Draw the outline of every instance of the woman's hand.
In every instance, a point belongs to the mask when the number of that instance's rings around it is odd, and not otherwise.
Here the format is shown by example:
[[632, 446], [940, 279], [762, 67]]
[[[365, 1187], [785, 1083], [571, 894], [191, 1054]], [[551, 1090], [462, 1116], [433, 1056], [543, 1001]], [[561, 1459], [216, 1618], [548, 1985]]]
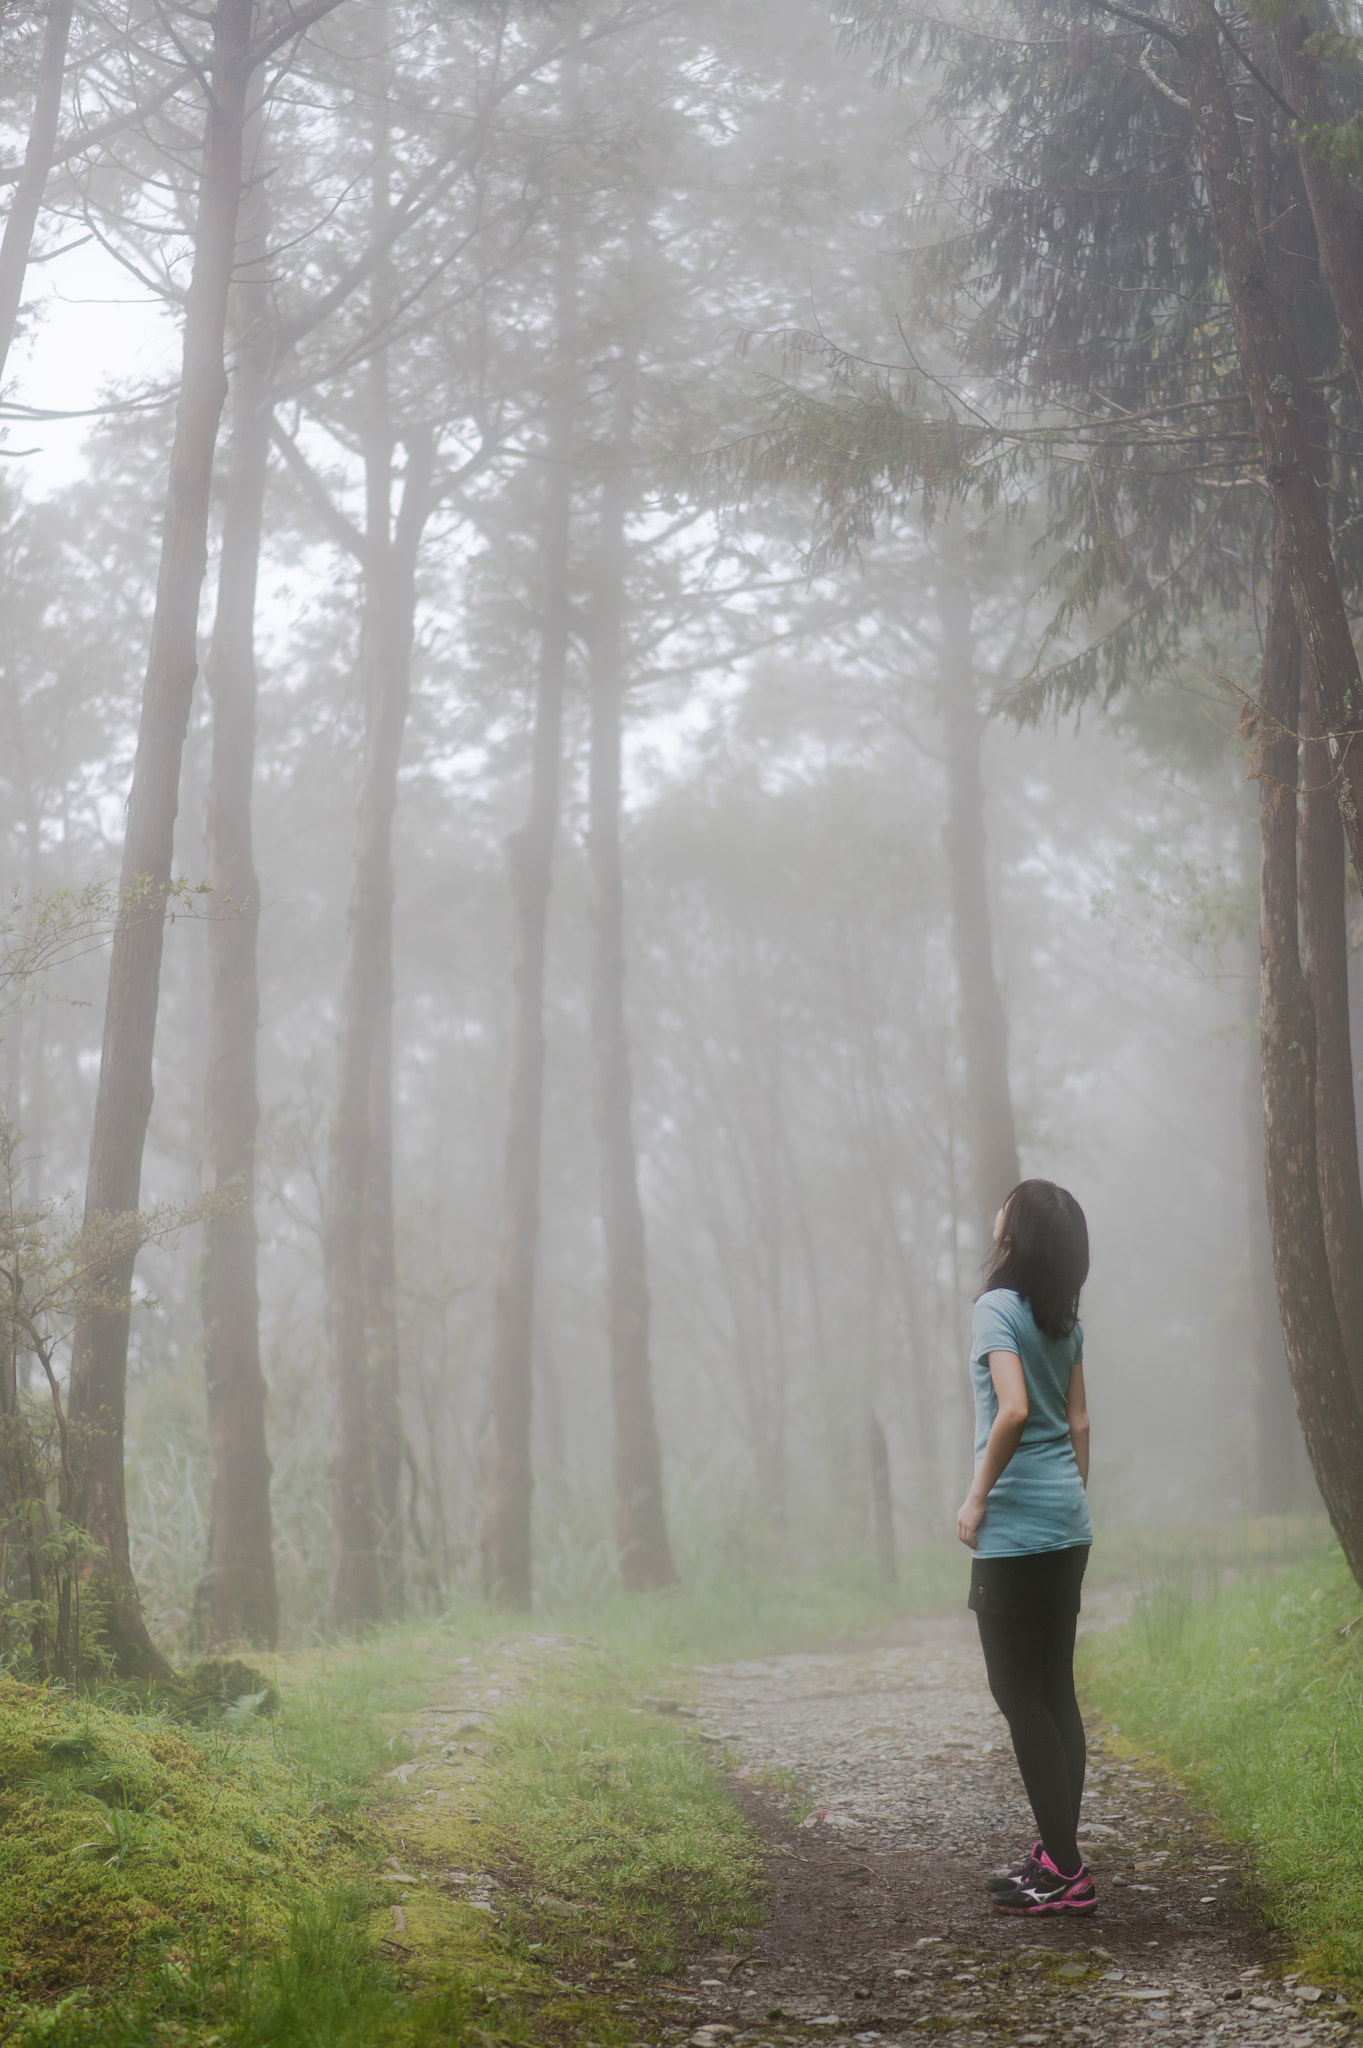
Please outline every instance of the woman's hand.
[[977, 1548], [977, 1537], [990, 1491], [1011, 1460], [1019, 1444], [1029, 1416], [1029, 1405], [1021, 1357], [1015, 1353], [996, 1351], [988, 1353], [988, 1365], [998, 1405], [997, 1412], [971, 1488], [957, 1515], [957, 1538], [973, 1551]]

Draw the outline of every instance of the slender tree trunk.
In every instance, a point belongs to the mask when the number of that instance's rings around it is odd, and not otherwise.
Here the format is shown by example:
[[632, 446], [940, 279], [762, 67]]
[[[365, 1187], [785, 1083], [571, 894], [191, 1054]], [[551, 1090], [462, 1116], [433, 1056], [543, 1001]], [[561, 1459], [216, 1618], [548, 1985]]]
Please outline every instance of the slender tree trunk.
[[325, 1327], [332, 1411], [328, 1471], [332, 1620], [342, 1629], [371, 1623], [383, 1615], [380, 1520], [366, 1338], [365, 1259], [366, 1196], [372, 1143], [371, 1114], [374, 1069], [391, 979], [392, 829], [400, 754], [409, 699], [416, 596], [415, 577], [420, 538], [432, 506], [433, 440], [426, 432], [408, 437], [406, 478], [392, 542], [388, 542], [386, 493], [381, 512], [371, 505], [366, 572], [367, 609], [365, 658], [368, 731], [357, 817], [356, 850], [341, 1012], [336, 1112], [330, 1136], [324, 1242]]
[[1277, 22], [1274, 33], [1285, 93], [1299, 118], [1296, 128], [1298, 158], [1325, 274], [1338, 317], [1345, 348], [1360, 392], [1363, 396], [1363, 224], [1353, 192], [1309, 138], [1310, 126], [1332, 124], [1335, 119], [1322, 62], [1306, 46], [1317, 24], [1303, 11], [1290, 13]]
[[200, 1598], [201, 1627], [213, 1646], [240, 1640], [273, 1648], [278, 1626], [265, 1417], [266, 1388], [260, 1360], [255, 1174], [259, 1113], [257, 1079], [259, 887], [253, 863], [252, 816], [257, 684], [254, 637], [257, 574], [269, 454], [273, 352], [269, 285], [259, 266], [264, 256], [265, 222], [257, 213], [252, 241], [256, 272], [239, 286], [241, 317], [234, 386], [234, 418], [215, 623], [207, 670], [213, 717], [207, 840], [213, 899], [207, 934], [210, 989], [205, 1108], [205, 1169], [210, 1188], [234, 1204], [211, 1213], [205, 1225], [202, 1276], [210, 1495], [208, 1567]]
[[561, 1508], [566, 1504], [568, 1469], [567, 1436], [562, 1385], [554, 1344], [543, 1318], [537, 1318], [534, 1336], [534, 1382], [543, 1468], [548, 1490], [555, 1504]]
[[1257, 1513], [1282, 1515], [1301, 1509], [1314, 1494], [1302, 1445], [1279, 1316], [1265, 1194], [1263, 1099], [1259, 1029], [1260, 1019], [1259, 936], [1257, 926], [1247, 935], [1243, 1019], [1246, 1029], [1242, 1069], [1241, 1098], [1245, 1155], [1246, 1241], [1248, 1264], [1247, 1324], [1249, 1334], [1253, 1428], [1252, 1500]]
[[399, 1401], [399, 1346], [395, 1231], [393, 1201], [393, 995], [390, 909], [388, 957], [376, 1028], [370, 1088], [370, 1140], [364, 1192], [364, 1275], [372, 1437], [379, 1534], [380, 1569], [385, 1612], [392, 1617], [405, 1607], [401, 1491], [404, 1442]]
[[971, 599], [961, 566], [943, 548], [938, 584], [941, 643], [941, 697], [947, 759], [948, 815], [945, 838], [969, 1111], [976, 1211], [982, 1249], [989, 1245], [998, 1208], [1021, 1178], [1007, 1065], [1007, 1023], [994, 965], [985, 850], [986, 811], [981, 766], [983, 723], [975, 699]]
[[[1301, 771], [1299, 889], [1303, 962], [1316, 1022], [1316, 1143], [1322, 1213], [1337, 1314], [1357, 1393], [1363, 1398], [1363, 1188], [1360, 1183], [1349, 1010], [1345, 884], [1346, 853], [1336, 777], [1328, 742], [1321, 735], [1317, 694], [1303, 666], [1300, 702]], [[1332, 323], [1310, 317], [1319, 300], [1321, 253], [1303, 182], [1305, 152], [1283, 155], [1276, 164], [1266, 246], [1279, 316], [1311, 378], [1302, 394], [1301, 422], [1322, 491], [1329, 480], [1330, 419], [1316, 379], [1333, 369], [1339, 339]]]
[[[85, 1213], [87, 1228], [137, 1210], [142, 1157], [152, 1098], [152, 1062], [181, 758], [197, 668], [197, 622], [206, 557], [209, 496], [218, 425], [226, 391], [223, 348], [241, 185], [242, 142], [253, 0], [221, 0], [216, 13], [193, 270], [186, 305], [183, 359], [151, 641], [127, 819], [120, 902], [112, 946], [101, 1064], [90, 1151]], [[75, 1516], [99, 1546], [105, 1635], [121, 1675], [162, 1675], [168, 1668], [147, 1633], [132, 1576], [128, 1549], [123, 1450], [132, 1253], [113, 1258], [100, 1276], [111, 1306], [84, 1317], [76, 1330], [70, 1384], [70, 1409], [76, 1472]]]
[[830, 1356], [818, 1250], [796, 1156], [787, 1130], [783, 1129], [783, 1141], [791, 1198], [792, 1213], [798, 1235], [809, 1307], [812, 1344], [818, 1384], [829, 1502], [839, 1537], [854, 1526], [858, 1516], [845, 1393]]
[[613, 1413], [617, 1535], [623, 1584], [631, 1591], [652, 1590], [676, 1582], [665, 1516], [661, 1455], [653, 1401], [649, 1344], [650, 1309], [645, 1238], [632, 1119], [632, 1074], [625, 1006], [624, 901], [620, 838], [622, 701], [625, 677], [624, 617], [628, 548], [626, 529], [632, 428], [632, 372], [624, 370], [616, 410], [616, 432], [602, 493], [599, 567], [592, 625], [589, 797], [589, 844], [593, 929], [592, 1006], [596, 1125], [600, 1145], [607, 1276], [607, 1312]]
[[569, 647], [573, 428], [578, 393], [575, 254], [572, 233], [560, 232], [557, 267], [558, 381], [545, 433], [547, 475], [541, 550], [541, 624], [527, 823], [508, 842], [512, 911], [512, 957], [508, 1095], [492, 1338], [490, 1424], [479, 1456], [483, 1493], [479, 1528], [484, 1588], [488, 1597], [508, 1606], [528, 1609], [531, 1596], [531, 1425], [534, 1310], [541, 1160], [544, 1050], [543, 1001], [547, 915], [558, 823], [562, 716]]
[[1363, 1186], [1360, 1177], [1348, 995], [1346, 903], [1346, 851], [1328, 744], [1320, 736], [1314, 692], [1304, 677], [1301, 694], [1302, 788], [1300, 831], [1300, 908], [1305, 972], [1312, 999], [1316, 1028], [1316, 1132], [1321, 1208], [1336, 1308], [1357, 1394], [1363, 1401]]
[[73, 0], [49, 0], [38, 72], [36, 93], [25, 157], [0, 244], [0, 378], [3, 373], [16, 326], [34, 231], [55, 148], [68, 40], [73, 12]]
[[[404, 1607], [401, 1489], [403, 1437], [399, 1396], [400, 1369], [393, 1192], [393, 892], [390, 833], [388, 850], [389, 878], [382, 895], [383, 931], [375, 940], [383, 965], [369, 1087], [369, 1130], [364, 1189], [364, 1287], [366, 1353], [380, 1575], [385, 1611], [392, 1616]], [[387, 347], [374, 349], [367, 368], [368, 414], [366, 441], [367, 528], [389, 550], [393, 448]], [[371, 238], [375, 250], [389, 249], [392, 214], [392, 162], [389, 106], [385, 97], [380, 106], [371, 181]], [[374, 266], [368, 310], [376, 332], [383, 330], [397, 298], [392, 264], [385, 257]], [[389, 33], [388, 0], [378, 0], [379, 51], [387, 52]], [[408, 615], [402, 658], [410, 668], [414, 603]], [[400, 581], [406, 572], [400, 561], [395, 564]]]
[[[757, 1265], [761, 1285], [766, 1427], [761, 1444], [765, 1455], [759, 1473], [764, 1503], [773, 1528], [784, 1533], [789, 1517], [788, 1417], [790, 1380], [785, 1305], [785, 1250], [784, 1149], [780, 1140], [784, 1128], [782, 1043], [779, 1020], [765, 1017], [758, 1008], [758, 1029], [768, 1038], [751, 1065], [760, 1100], [754, 1146], [756, 1232], [759, 1246]], [[752, 963], [752, 985], [757, 989], [757, 962]]]
[[1264, 1156], [1269, 1223], [1282, 1329], [1302, 1434], [1333, 1526], [1356, 1577], [1363, 1581], [1363, 1424], [1335, 1306], [1319, 1194], [1316, 1139], [1315, 1017], [1298, 950], [1296, 717], [1299, 707], [1302, 645], [1296, 625], [1288, 547], [1284, 539], [1275, 548], [1259, 707], [1261, 742], [1261, 1048], [1264, 1100]]
[[1332, 548], [1328, 508], [1307, 426], [1311, 403], [1299, 360], [1277, 310], [1264, 245], [1255, 218], [1251, 180], [1242, 156], [1234, 104], [1223, 70], [1221, 40], [1210, 0], [1179, 0], [1185, 31], [1178, 40], [1190, 107], [1247, 394], [1274, 501], [1283, 554], [1290, 571], [1304, 655], [1315, 688], [1323, 732], [1338, 739], [1340, 805], [1356, 867], [1363, 876], [1363, 684]]
[[884, 1429], [874, 1411], [870, 1411], [868, 1419], [868, 1444], [873, 1524], [878, 1568], [882, 1579], [889, 1585], [897, 1581], [896, 1551], [893, 1517], [893, 1500], [888, 1445]]

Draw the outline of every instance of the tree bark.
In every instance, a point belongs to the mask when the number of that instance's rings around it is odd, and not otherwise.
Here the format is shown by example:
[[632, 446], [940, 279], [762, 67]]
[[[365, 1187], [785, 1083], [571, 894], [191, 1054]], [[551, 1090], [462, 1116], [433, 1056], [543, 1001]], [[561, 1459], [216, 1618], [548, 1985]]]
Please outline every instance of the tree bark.
[[[1251, 1497], [1255, 1513], [1283, 1515], [1303, 1509], [1315, 1495], [1303, 1450], [1280, 1323], [1265, 1195], [1263, 1099], [1260, 1044], [1259, 934], [1257, 925], [1246, 934], [1245, 997], [1242, 1014], [1245, 1031], [1241, 1084], [1241, 1101], [1245, 1156], [1246, 1244], [1248, 1266], [1247, 1305], [1253, 1427]], [[1253, 863], [1258, 870], [1257, 832]]]
[[[186, 305], [182, 370], [151, 639], [130, 797], [88, 1172], [85, 1212], [87, 1226], [138, 1209], [144, 1140], [152, 1103], [152, 1061], [181, 760], [197, 667], [196, 634], [206, 555], [209, 496], [218, 425], [226, 393], [223, 347], [241, 184], [242, 143], [253, 0], [221, 0], [216, 11], [193, 268]], [[123, 1453], [132, 1254], [113, 1260], [100, 1277], [112, 1305], [83, 1318], [75, 1331], [69, 1407], [76, 1467], [75, 1516], [99, 1546], [104, 1632], [120, 1675], [164, 1675], [169, 1668], [150, 1640], [137, 1597], [129, 1560]]]
[[1298, 159], [1325, 275], [1340, 323], [1344, 343], [1359, 391], [1363, 396], [1363, 224], [1352, 190], [1305, 136], [1302, 124], [1331, 124], [1335, 119], [1322, 62], [1305, 48], [1314, 26], [1305, 12], [1293, 12], [1275, 24], [1275, 40], [1285, 93], [1299, 119], [1295, 127]]
[[1319, 1192], [1316, 1138], [1316, 1020], [1298, 949], [1297, 805], [1297, 726], [1303, 646], [1296, 622], [1288, 544], [1284, 538], [1275, 547], [1260, 695], [1261, 975], [1261, 1049], [1264, 1103], [1264, 1158], [1269, 1224], [1282, 1330], [1302, 1434], [1326, 1507], [1354, 1575], [1363, 1583], [1363, 1421], [1335, 1306]]
[[512, 911], [512, 956], [508, 1096], [493, 1320], [490, 1424], [479, 1456], [483, 1491], [479, 1527], [484, 1592], [503, 1605], [527, 1609], [531, 1598], [531, 1424], [534, 1312], [542, 1135], [544, 1043], [543, 1006], [546, 929], [558, 821], [562, 716], [571, 623], [570, 588], [573, 429], [578, 392], [575, 253], [572, 233], [566, 227], [560, 233], [556, 271], [558, 357], [546, 433], [546, 489], [541, 548], [541, 622], [528, 811], [525, 825], [507, 842]]
[[66, 56], [74, 0], [49, 0], [33, 112], [24, 160], [0, 245], [0, 374], [2, 378], [17, 321], [32, 239], [55, 150]]
[[983, 724], [975, 700], [971, 599], [961, 568], [943, 549], [940, 561], [938, 600], [941, 640], [941, 706], [946, 743], [948, 814], [945, 837], [969, 1115], [976, 1212], [982, 1250], [989, 1246], [998, 1208], [1021, 1177], [1007, 1065], [1007, 1021], [995, 971], [985, 852], [986, 812], [981, 767]]
[[653, 1400], [649, 1343], [650, 1313], [645, 1234], [632, 1121], [632, 1073], [625, 1005], [624, 900], [620, 837], [622, 704], [625, 675], [625, 602], [628, 549], [626, 529], [632, 430], [632, 370], [624, 368], [618, 393], [615, 436], [602, 489], [599, 560], [592, 621], [589, 795], [589, 854], [593, 929], [592, 1010], [596, 1124], [601, 1154], [617, 1533], [622, 1581], [629, 1591], [646, 1591], [673, 1584], [676, 1578], [665, 1517], [661, 1454]]
[[1347, 972], [1346, 852], [1328, 744], [1320, 735], [1314, 691], [1304, 676], [1301, 694], [1302, 777], [1299, 886], [1304, 968], [1312, 999], [1316, 1028], [1316, 1115], [1317, 1161], [1323, 1222], [1337, 1315], [1357, 1394], [1363, 1401], [1363, 1188], [1360, 1178]]
[[[399, 1356], [393, 1204], [393, 890], [390, 831], [387, 848], [388, 878], [382, 893], [382, 932], [375, 936], [376, 963], [381, 971], [369, 1080], [369, 1138], [365, 1164], [363, 1278], [366, 1357], [381, 1591], [385, 1613], [395, 1614], [403, 1607], [401, 1484], [403, 1439], [399, 1398]], [[381, 551], [371, 566], [372, 573], [405, 575], [404, 563], [389, 561], [393, 447], [387, 347], [372, 351], [367, 369], [368, 414], [365, 441], [368, 534]], [[371, 180], [371, 237], [376, 251], [388, 248], [392, 214], [390, 113], [386, 100], [381, 107]], [[375, 332], [382, 332], [396, 295], [391, 264], [380, 256], [372, 275], [368, 312]], [[410, 673], [415, 593], [399, 655]], [[380, 48], [386, 47], [388, 32], [387, 0], [382, 0]], [[376, 624], [386, 600], [374, 591]]]
[[401, 1488], [404, 1443], [399, 1400], [400, 1371], [395, 1232], [393, 1201], [393, 995], [391, 913], [390, 909], [386, 969], [380, 997], [370, 1084], [370, 1141], [364, 1191], [364, 1284], [374, 1470], [379, 1528], [379, 1561], [385, 1614], [396, 1616], [405, 1606]]
[[238, 1640], [273, 1648], [279, 1632], [265, 1416], [266, 1388], [260, 1360], [255, 1174], [259, 1113], [257, 1079], [259, 887], [253, 861], [252, 816], [257, 684], [254, 638], [257, 575], [269, 455], [273, 356], [269, 284], [263, 272], [266, 221], [257, 209], [248, 254], [255, 268], [238, 287], [241, 318], [234, 380], [233, 429], [214, 632], [206, 670], [214, 720], [206, 834], [213, 896], [207, 932], [210, 988], [205, 1111], [205, 1172], [211, 1190], [235, 1205], [213, 1211], [205, 1222], [202, 1273], [210, 1500], [207, 1572], [199, 1603], [200, 1625], [209, 1644], [222, 1647]]
[[[1316, 1021], [1316, 1141], [1322, 1212], [1337, 1313], [1357, 1392], [1363, 1397], [1363, 1188], [1360, 1184], [1349, 1011], [1345, 885], [1346, 854], [1335, 773], [1328, 743], [1321, 734], [1317, 693], [1304, 666], [1300, 694], [1301, 785], [1298, 883], [1303, 961]], [[1311, 379], [1302, 393], [1301, 422], [1322, 491], [1329, 481], [1330, 420], [1317, 380], [1333, 368], [1338, 346], [1337, 329], [1324, 313], [1319, 242], [1303, 182], [1307, 155], [1299, 150], [1280, 157], [1271, 185], [1270, 228], [1265, 240], [1279, 315]]]
[[1315, 686], [1323, 731], [1337, 742], [1340, 807], [1356, 867], [1363, 876], [1363, 685], [1332, 548], [1326, 500], [1306, 424], [1309, 396], [1298, 357], [1277, 311], [1263, 242], [1255, 218], [1250, 177], [1242, 157], [1234, 104], [1224, 73], [1218, 22], [1208, 0], [1179, 0], [1184, 30], [1178, 44], [1245, 386], [1275, 506], [1283, 556], [1289, 568], [1304, 656]]
[[341, 1012], [336, 1111], [330, 1136], [323, 1251], [326, 1351], [332, 1403], [328, 1471], [332, 1621], [346, 1630], [379, 1620], [384, 1613], [380, 1523], [366, 1337], [365, 1259], [366, 1195], [372, 1146], [371, 1111], [374, 1068], [391, 978], [392, 830], [400, 755], [409, 699], [416, 596], [415, 575], [420, 539], [433, 502], [434, 441], [428, 432], [408, 436], [406, 481], [391, 543], [386, 496], [372, 499], [366, 562], [367, 609], [365, 659], [368, 730], [357, 816], [356, 850]]
[[868, 1445], [871, 1486], [872, 1514], [878, 1570], [884, 1583], [893, 1584], [897, 1581], [896, 1551], [893, 1518], [893, 1499], [887, 1437], [878, 1417], [871, 1410], [868, 1421]]

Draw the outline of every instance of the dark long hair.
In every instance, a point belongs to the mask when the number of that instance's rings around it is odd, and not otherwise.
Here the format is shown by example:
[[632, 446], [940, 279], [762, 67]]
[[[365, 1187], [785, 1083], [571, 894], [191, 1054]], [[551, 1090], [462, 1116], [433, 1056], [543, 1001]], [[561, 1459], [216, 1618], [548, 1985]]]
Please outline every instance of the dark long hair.
[[1072, 1333], [1078, 1318], [1079, 1296], [1089, 1271], [1089, 1244], [1086, 1220], [1080, 1205], [1068, 1191], [1049, 1181], [1031, 1178], [1016, 1186], [1004, 1203], [1002, 1232], [985, 1258], [982, 1291], [1007, 1287], [1028, 1301], [1036, 1326], [1049, 1338], [1060, 1339]]

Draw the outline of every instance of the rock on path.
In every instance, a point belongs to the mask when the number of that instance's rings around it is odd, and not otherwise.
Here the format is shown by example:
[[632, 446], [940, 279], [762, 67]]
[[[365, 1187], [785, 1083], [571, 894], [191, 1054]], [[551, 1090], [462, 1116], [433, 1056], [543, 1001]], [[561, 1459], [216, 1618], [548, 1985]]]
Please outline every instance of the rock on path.
[[[1240, 1862], [1182, 1804], [1175, 1789], [1108, 1753], [1092, 1730], [1084, 1844], [1101, 1895], [1098, 1915], [1066, 1923], [1010, 1919], [989, 1910], [981, 1880], [1026, 1847], [1033, 1832], [1002, 1722], [986, 1690], [973, 1620], [906, 1623], [876, 1650], [779, 1657], [702, 1672], [698, 1700], [705, 1735], [720, 1740], [735, 1766], [744, 1800], [772, 1850], [770, 1918], [750, 1955], [717, 1954], [695, 1964], [671, 2001], [667, 2037], [708, 2048], [826, 2039], [832, 2044], [909, 2042], [1055, 2044], [1217, 2043], [1219, 2048], [1320, 2048], [1353, 2032], [1356, 2016], [1329, 1991], [1276, 1976], [1270, 1943], [1244, 1903]], [[798, 1825], [788, 1795], [797, 1785], [815, 1809]]]

